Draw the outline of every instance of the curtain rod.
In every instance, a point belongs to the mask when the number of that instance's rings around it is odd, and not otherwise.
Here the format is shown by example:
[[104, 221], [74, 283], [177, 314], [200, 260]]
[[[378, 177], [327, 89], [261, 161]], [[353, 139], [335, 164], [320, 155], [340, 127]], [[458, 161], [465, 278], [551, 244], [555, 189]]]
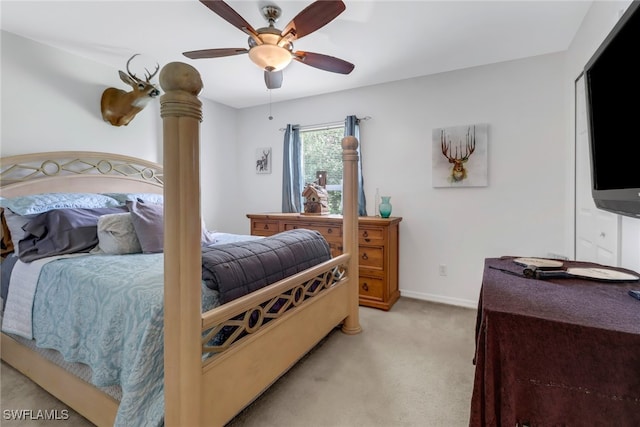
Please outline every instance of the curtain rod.
[[[344, 119], [343, 121], [339, 121], [323, 123], [310, 125], [299, 126], [300, 130], [306, 130], [317, 129], [326, 127], [326, 128], [330, 127], [344, 124]], [[370, 116], [366, 116], [361, 118], [357, 117], [358, 122], [359, 121], [366, 121], [371, 119], [371, 117]], [[281, 128], [278, 130], [283, 131], [287, 130], [285, 129], [287, 128]]]

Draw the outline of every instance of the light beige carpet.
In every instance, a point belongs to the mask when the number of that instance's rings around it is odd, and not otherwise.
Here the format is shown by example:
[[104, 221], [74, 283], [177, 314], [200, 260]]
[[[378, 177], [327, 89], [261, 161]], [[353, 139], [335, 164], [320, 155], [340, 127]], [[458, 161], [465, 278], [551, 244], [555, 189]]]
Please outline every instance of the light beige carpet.
[[[361, 307], [360, 312], [363, 333], [353, 336], [344, 335], [338, 329], [331, 334], [252, 404], [229, 423], [228, 427], [252, 426], [269, 427], [391, 427], [396, 426], [445, 427], [468, 426], [469, 411], [474, 371], [473, 361], [476, 310], [401, 298], [389, 312]], [[1, 393], [2, 426], [91, 426], [85, 419], [71, 411], [69, 421], [36, 421], [20, 422], [5, 419], [6, 410], [24, 409], [63, 410], [65, 406], [3, 362], [0, 380]]]

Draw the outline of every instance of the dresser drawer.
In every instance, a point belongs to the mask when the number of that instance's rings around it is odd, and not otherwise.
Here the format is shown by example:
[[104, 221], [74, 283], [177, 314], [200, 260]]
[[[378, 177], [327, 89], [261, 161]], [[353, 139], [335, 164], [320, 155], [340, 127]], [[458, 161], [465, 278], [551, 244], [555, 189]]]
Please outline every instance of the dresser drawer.
[[323, 225], [315, 224], [293, 223], [284, 223], [284, 231], [296, 229], [305, 229], [314, 230], [320, 232], [324, 236], [327, 241], [332, 242], [342, 242], [342, 227], [340, 226]]
[[384, 228], [380, 227], [360, 227], [358, 231], [358, 239], [360, 244], [383, 244], [385, 235]]
[[334, 258], [342, 254], [343, 252], [343, 246], [341, 242], [340, 243], [334, 242], [328, 242], [330, 247], [331, 255]]
[[278, 220], [266, 220], [258, 219], [251, 221], [251, 228], [252, 226], [251, 234], [261, 236], [270, 236], [279, 232]]
[[383, 292], [384, 287], [384, 283], [382, 279], [369, 277], [365, 276], [359, 276], [359, 293], [360, 297], [371, 298], [371, 299], [382, 300], [384, 295]]
[[383, 270], [384, 266], [384, 247], [376, 247], [364, 246], [360, 245], [359, 248], [359, 256], [358, 261], [360, 268], [365, 268], [377, 270]]

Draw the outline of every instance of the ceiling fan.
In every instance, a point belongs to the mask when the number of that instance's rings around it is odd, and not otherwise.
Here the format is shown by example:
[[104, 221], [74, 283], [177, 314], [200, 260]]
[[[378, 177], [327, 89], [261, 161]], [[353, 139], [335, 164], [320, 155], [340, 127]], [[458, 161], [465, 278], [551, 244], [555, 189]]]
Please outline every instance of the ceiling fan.
[[248, 48], [224, 48], [206, 49], [186, 52], [182, 54], [191, 59], [214, 58], [238, 55], [248, 53], [250, 59], [264, 71], [264, 79], [268, 89], [281, 88], [283, 78], [282, 71], [292, 60], [323, 70], [343, 74], [348, 74], [354, 69], [354, 65], [341, 59], [317, 53], [301, 51], [294, 51], [292, 42], [305, 36], [319, 29], [329, 23], [345, 10], [345, 4], [341, 1], [318, 0], [308, 6], [297, 15], [281, 30], [275, 27], [275, 23], [281, 15], [281, 9], [273, 4], [262, 6], [261, 11], [269, 26], [255, 29], [223, 0], [199, 0], [207, 7], [222, 18], [248, 35]]

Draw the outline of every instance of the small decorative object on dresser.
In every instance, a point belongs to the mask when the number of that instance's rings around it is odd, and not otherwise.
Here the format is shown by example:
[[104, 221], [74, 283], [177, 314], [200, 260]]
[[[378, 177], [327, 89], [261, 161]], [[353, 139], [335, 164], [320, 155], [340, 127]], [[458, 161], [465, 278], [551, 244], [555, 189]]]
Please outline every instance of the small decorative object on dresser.
[[[369, 216], [358, 218], [359, 305], [386, 310], [390, 309], [400, 296], [398, 281], [399, 271], [399, 224], [403, 218], [399, 217], [382, 218]], [[321, 233], [329, 244], [333, 258], [343, 253], [343, 239], [342, 216], [338, 215], [308, 216], [297, 213], [276, 213], [272, 214], [248, 214], [247, 216], [251, 221], [251, 235], [268, 236], [284, 231], [301, 228], [315, 230]]]
[[304, 203], [304, 214], [319, 215], [325, 215], [329, 214], [328, 193], [323, 187], [315, 183], [311, 183], [306, 185], [302, 193], [305, 200]]
[[392, 206], [390, 202], [390, 196], [381, 196], [382, 201], [379, 206], [379, 212], [381, 217], [384, 218], [388, 218], [390, 215], [392, 211]]

